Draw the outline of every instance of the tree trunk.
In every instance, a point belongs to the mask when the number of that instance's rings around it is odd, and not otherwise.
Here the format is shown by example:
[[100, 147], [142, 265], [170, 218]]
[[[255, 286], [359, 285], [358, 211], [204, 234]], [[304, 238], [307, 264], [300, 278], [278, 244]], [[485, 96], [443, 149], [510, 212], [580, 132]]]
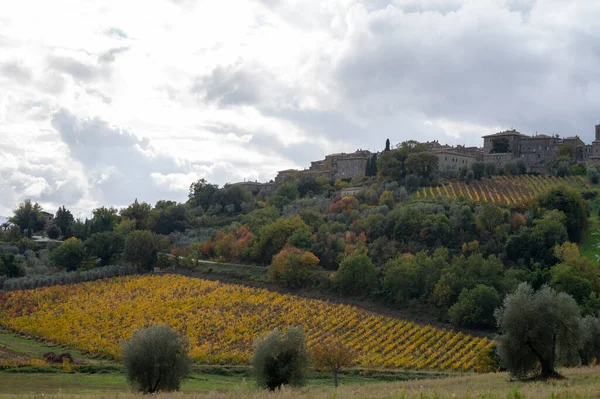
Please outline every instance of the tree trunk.
[[338, 375], [336, 370], [334, 370], [333, 373], [334, 383], [334, 385], [337, 389], [338, 385]]

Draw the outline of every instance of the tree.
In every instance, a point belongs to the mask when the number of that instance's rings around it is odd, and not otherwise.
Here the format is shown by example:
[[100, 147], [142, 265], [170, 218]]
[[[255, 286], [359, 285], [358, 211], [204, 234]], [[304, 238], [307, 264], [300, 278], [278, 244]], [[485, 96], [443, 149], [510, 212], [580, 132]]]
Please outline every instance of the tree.
[[377, 168], [377, 155], [375, 152], [370, 159], [368, 159], [365, 172], [365, 176], [370, 177], [377, 176], [378, 171]]
[[492, 148], [490, 152], [493, 153], [507, 153], [510, 151], [509, 142], [508, 138], [504, 137], [493, 139], [492, 140]]
[[23, 277], [24, 273], [14, 254], [6, 252], [4, 253], [0, 253], [0, 276], [5, 276], [10, 278]]
[[185, 231], [187, 224], [187, 210], [184, 205], [175, 203], [165, 206], [167, 207], [155, 208], [148, 217], [148, 224], [150, 225], [152, 230], [158, 234], [167, 235], [177, 231], [181, 232]]
[[139, 391], [145, 393], [153, 393], [161, 391], [179, 391], [181, 381], [187, 376], [191, 368], [191, 360], [188, 354], [189, 343], [186, 337], [178, 335], [171, 327], [154, 325], [147, 328], [135, 330], [129, 340], [123, 342], [121, 353], [128, 382]]
[[385, 150], [383, 151], [390, 151], [390, 142], [389, 138], [387, 140], [386, 138], [385, 146]]
[[54, 224], [59, 228], [61, 233], [64, 238], [69, 238], [73, 235], [72, 232], [71, 227], [75, 220], [71, 212], [63, 206], [58, 209], [55, 216], [54, 220]]
[[70, 228], [71, 232], [71, 236], [77, 238], [81, 240], [86, 240], [90, 233], [91, 222], [87, 219], [84, 220], [78, 219], [71, 224]]
[[313, 253], [296, 248], [292, 246], [288, 246], [273, 257], [273, 261], [269, 267], [269, 273], [270, 277], [273, 281], [282, 283], [291, 288], [300, 288], [307, 285], [315, 271], [318, 270], [319, 259]]
[[316, 346], [312, 352], [312, 358], [314, 366], [319, 370], [326, 370], [332, 372], [335, 387], [338, 387], [338, 372], [344, 367], [350, 366], [355, 356], [351, 349], [344, 345], [340, 339], [331, 339]]
[[44, 227], [44, 220], [42, 216], [42, 207], [37, 203], [32, 203], [31, 200], [27, 199], [16, 207], [13, 212], [13, 216], [10, 218], [10, 222], [18, 226], [22, 233], [29, 229], [33, 232], [41, 231]]
[[56, 267], [64, 268], [68, 271], [73, 271], [79, 269], [86, 258], [86, 254], [85, 247], [82, 241], [74, 237], [71, 237], [64, 242], [50, 253], [50, 262]]
[[583, 338], [580, 353], [581, 361], [583, 365], [588, 365], [595, 359], [600, 359], [600, 319], [595, 316], [588, 315], [582, 319]]
[[297, 327], [290, 327], [284, 332], [277, 329], [272, 331], [263, 338], [256, 341], [252, 363], [256, 378], [259, 385], [272, 391], [284, 385], [300, 386], [304, 385], [309, 362], [309, 357], [306, 345], [306, 339], [302, 330]]
[[143, 229], [147, 228], [147, 220], [152, 210], [152, 206], [145, 202], [140, 203], [135, 199], [134, 203], [125, 208], [121, 209], [120, 214], [121, 218], [126, 219], [135, 220], [135, 229]]
[[299, 230], [305, 230], [310, 233], [310, 229], [298, 215], [291, 220], [280, 218], [273, 222], [262, 227], [259, 232], [258, 238], [253, 247], [253, 257], [258, 260], [262, 261], [266, 263], [272, 261], [273, 256], [281, 251], [287, 243], [290, 237]]
[[559, 177], [566, 177], [570, 176], [569, 163], [565, 161], [559, 163], [556, 172], [556, 176]]
[[473, 162], [471, 166], [471, 170], [473, 171], [475, 179], [480, 180], [485, 174], [486, 165], [482, 162]]
[[541, 377], [546, 378], [556, 378], [561, 376], [554, 370], [557, 364], [569, 365], [579, 361], [579, 351], [584, 336], [580, 319], [580, 311], [574, 299], [566, 293], [558, 293], [548, 286], [544, 286], [538, 291], [534, 291], [528, 283], [520, 283], [515, 292], [506, 296], [501, 307], [496, 310], [495, 314], [500, 332], [499, 343], [499, 353], [501, 361], [514, 376], [522, 378], [534, 372], [541, 366]]
[[600, 271], [597, 264], [596, 264], [586, 257], [579, 256], [579, 249], [576, 244], [566, 242], [561, 245], [556, 245], [554, 249], [555, 256], [562, 262], [552, 267], [551, 272], [552, 278], [550, 282], [551, 286], [559, 291], [565, 292], [573, 297], [579, 304], [583, 304], [590, 296], [593, 292], [600, 293]]
[[458, 327], [491, 328], [495, 327], [494, 311], [501, 303], [500, 295], [496, 289], [482, 284], [480, 284], [472, 289], [463, 289], [456, 303], [447, 311], [451, 322]]
[[126, 237], [123, 254], [123, 259], [132, 264], [139, 270], [151, 270], [158, 260], [158, 252], [168, 249], [168, 239], [165, 237], [146, 230], [137, 230], [132, 232]]
[[346, 257], [341, 263], [339, 268], [334, 277], [334, 281], [337, 285], [342, 293], [346, 295], [360, 295], [369, 294], [371, 290], [376, 286], [378, 271], [366, 253], [356, 253]]
[[292, 201], [298, 198], [299, 194], [298, 188], [295, 184], [291, 183], [282, 183], [277, 189], [277, 195], [284, 197]]
[[589, 167], [588, 167], [586, 172], [588, 178], [592, 184], [598, 184], [600, 181], [600, 174], [595, 166], [591, 166]]
[[415, 174], [422, 177], [430, 179], [433, 177], [438, 168], [438, 157], [434, 154], [424, 151], [422, 152], [416, 152], [408, 154], [405, 163], [406, 173]]
[[55, 240], [59, 238], [61, 234], [61, 229], [55, 225], [51, 225], [46, 231], [48, 238], [53, 239]]
[[575, 242], [580, 242], [582, 232], [587, 226], [587, 205], [580, 192], [566, 187], [555, 187], [540, 195], [537, 199], [537, 203], [539, 207], [550, 210], [555, 209], [563, 212], [566, 217], [566, 226], [570, 241]]
[[116, 232], [103, 232], [92, 234], [85, 242], [85, 246], [90, 256], [99, 257], [101, 266], [105, 266], [118, 259], [124, 249], [125, 239], [123, 235]]
[[100, 232], [113, 231], [115, 226], [118, 222], [119, 218], [117, 209], [113, 207], [108, 208], [104, 207], [100, 207], [95, 209], [92, 211], [93, 215], [91, 222], [90, 231], [91, 234]]
[[191, 204], [195, 207], [202, 206], [205, 211], [208, 207], [213, 203], [213, 196], [218, 189], [218, 185], [210, 184], [203, 178], [195, 182], [190, 185], [188, 197]]

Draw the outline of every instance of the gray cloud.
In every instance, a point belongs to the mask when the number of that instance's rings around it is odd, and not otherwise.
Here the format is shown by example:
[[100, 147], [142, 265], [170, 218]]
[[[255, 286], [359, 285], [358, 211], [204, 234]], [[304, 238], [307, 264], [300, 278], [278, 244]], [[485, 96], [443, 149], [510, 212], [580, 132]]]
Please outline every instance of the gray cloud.
[[4, 63], [0, 64], [0, 73], [5, 76], [18, 82], [19, 83], [24, 84], [28, 83], [32, 80], [33, 76], [32, 71], [28, 67], [24, 66], [22, 62], [16, 61], [9, 61]]
[[[52, 125], [60, 135], [63, 141], [69, 149], [71, 156], [83, 166], [89, 184], [94, 197], [104, 203], [122, 205], [131, 203], [135, 198], [150, 202], [173, 197], [173, 193], [156, 186], [151, 177], [152, 173], [168, 174], [182, 172], [182, 168], [178, 166], [174, 159], [161, 155], [154, 154], [148, 139], [144, 138], [139, 138], [129, 131], [109, 126], [107, 122], [99, 119], [78, 119], [66, 109], [62, 109], [52, 116]], [[183, 196], [175, 199], [182, 200]]]
[[261, 99], [261, 87], [264, 82], [264, 78], [261, 73], [252, 71], [243, 64], [239, 64], [232, 66], [218, 66], [212, 71], [210, 75], [198, 77], [192, 85], [191, 92], [200, 96], [203, 100], [224, 106], [256, 104]]
[[129, 47], [118, 47], [116, 48], [112, 48], [109, 50], [101, 54], [98, 59], [98, 62], [102, 64], [109, 64], [115, 61], [116, 57], [116, 56], [129, 50]]
[[66, 73], [70, 75], [75, 79], [81, 81], [91, 81], [97, 78], [101, 75], [101, 71], [97, 66], [85, 64], [71, 57], [50, 55], [47, 60], [48, 66], [60, 72]]

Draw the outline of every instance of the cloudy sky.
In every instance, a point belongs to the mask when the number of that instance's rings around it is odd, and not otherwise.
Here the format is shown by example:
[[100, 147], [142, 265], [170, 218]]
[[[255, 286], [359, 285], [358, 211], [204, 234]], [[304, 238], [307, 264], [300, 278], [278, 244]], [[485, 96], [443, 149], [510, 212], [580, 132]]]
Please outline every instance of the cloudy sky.
[[0, 15], [0, 215], [9, 215], [15, 204], [29, 197], [53, 212], [63, 204], [84, 216], [93, 208], [102, 205], [123, 206], [137, 199], [153, 203], [159, 199], [185, 200], [190, 182], [202, 177], [219, 185], [248, 179], [264, 181], [274, 178], [277, 170], [308, 167], [309, 162], [332, 152], [381, 149], [388, 136], [393, 144], [407, 139], [436, 140], [453, 144], [481, 145], [481, 135], [513, 127], [524, 133], [575, 134], [590, 142], [600, 114], [600, 2], [593, 0], [346, 0], [151, 0], [140, 2], [109, 0], [22, 0], [3, 3]]

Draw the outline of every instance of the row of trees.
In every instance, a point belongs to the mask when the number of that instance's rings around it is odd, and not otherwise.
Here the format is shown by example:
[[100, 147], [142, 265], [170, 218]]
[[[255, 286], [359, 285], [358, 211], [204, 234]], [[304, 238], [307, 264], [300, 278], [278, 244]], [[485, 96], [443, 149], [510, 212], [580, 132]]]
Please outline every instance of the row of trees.
[[[351, 365], [353, 358], [353, 353], [336, 338], [316, 346], [312, 352], [308, 350], [304, 333], [300, 328], [291, 327], [284, 331], [275, 330], [256, 340], [252, 363], [258, 386], [272, 391], [284, 385], [300, 386], [305, 384], [308, 369], [312, 361], [314, 368], [331, 372], [334, 380], [334, 385], [338, 387], [338, 373], [342, 368]], [[161, 391], [179, 391], [181, 381], [189, 375], [192, 362], [188, 354], [189, 343], [186, 337], [178, 334], [169, 326], [151, 326], [144, 329], [135, 330], [130, 339], [122, 343], [121, 356], [124, 364], [128, 382], [139, 391], [145, 393], [153, 393]]]

